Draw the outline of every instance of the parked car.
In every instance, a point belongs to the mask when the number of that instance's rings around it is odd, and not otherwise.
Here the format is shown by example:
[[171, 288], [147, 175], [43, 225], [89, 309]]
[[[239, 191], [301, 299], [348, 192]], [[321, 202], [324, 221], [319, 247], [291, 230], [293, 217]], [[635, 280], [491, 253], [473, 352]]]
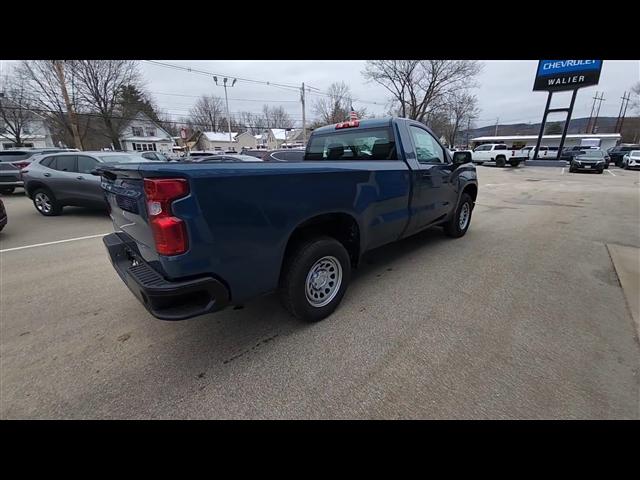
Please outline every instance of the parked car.
[[631, 151], [623, 157], [622, 166], [623, 169], [633, 169], [640, 168], [640, 149], [638, 150], [633, 150]]
[[516, 167], [522, 163], [527, 159], [527, 156], [522, 154], [520, 150], [513, 149], [509, 150], [506, 144], [483, 144], [475, 148], [472, 152], [472, 157], [473, 163], [480, 165], [490, 162], [495, 162], [497, 166], [503, 167], [508, 163], [513, 166]]
[[[570, 164], [571, 160], [576, 156], [589, 150], [600, 150], [600, 147], [580, 146], [564, 147], [560, 157], [561, 160], [566, 160]], [[610, 160], [609, 154], [603, 151], [605, 162], [604, 168], [607, 169], [609, 168]]]
[[106, 208], [107, 206], [100, 184], [100, 177], [92, 174], [98, 165], [106, 164], [137, 163], [158, 163], [146, 159], [134, 153], [96, 151], [98, 152], [80, 152], [76, 153], [68, 152], [40, 156], [21, 172], [24, 183], [25, 192], [32, 200], [37, 211], [46, 216], [60, 215], [64, 206], [77, 206], [95, 208]]
[[121, 279], [154, 317], [176, 321], [216, 311], [230, 305], [241, 305], [257, 295], [279, 290], [285, 308], [298, 318], [315, 322], [329, 316], [337, 307], [347, 289], [352, 270], [365, 252], [437, 225], [450, 237], [462, 237], [468, 230], [478, 190], [476, 171], [469, 152], [456, 152], [452, 158], [433, 133], [420, 122], [402, 118], [356, 120], [315, 129], [309, 138], [303, 162], [277, 164], [273, 162], [204, 163], [159, 165], [151, 162], [139, 165], [123, 164], [99, 167], [116, 232], [103, 237], [110, 259]]
[[595, 171], [598, 173], [602, 174], [605, 167], [605, 160], [604, 153], [599, 149], [590, 149], [579, 152], [579, 154], [574, 156], [571, 161], [569, 170], [570, 172], [583, 171]]
[[146, 151], [141, 153], [140, 152], [140, 156], [149, 160], [155, 161], [159, 161], [168, 162], [169, 158], [164, 154], [160, 152], [150, 151]]
[[280, 149], [276, 150], [272, 150], [267, 152], [263, 158], [264, 161], [269, 162], [296, 162], [304, 160], [305, 150], [303, 149]]
[[23, 187], [23, 181], [20, 175], [20, 170], [30, 164], [34, 156], [46, 153], [65, 151], [67, 149], [55, 148], [48, 148], [44, 149], [38, 148], [29, 148], [27, 149], [13, 149], [0, 151], [0, 193], [5, 194], [10, 194], [14, 192], [16, 187]]
[[1, 198], [0, 199], [0, 230], [1, 232], [6, 225], [7, 225], [8, 219], [5, 207], [3, 202]]
[[248, 155], [261, 159], [267, 154], [267, 150], [263, 149], [245, 149], [240, 152], [240, 153], [244, 155]]
[[616, 166], [621, 167], [622, 165], [624, 155], [632, 151], [636, 150], [640, 150], [640, 144], [626, 144], [624, 145], [620, 145], [610, 148], [607, 152], [610, 157], [610, 161], [616, 165]]

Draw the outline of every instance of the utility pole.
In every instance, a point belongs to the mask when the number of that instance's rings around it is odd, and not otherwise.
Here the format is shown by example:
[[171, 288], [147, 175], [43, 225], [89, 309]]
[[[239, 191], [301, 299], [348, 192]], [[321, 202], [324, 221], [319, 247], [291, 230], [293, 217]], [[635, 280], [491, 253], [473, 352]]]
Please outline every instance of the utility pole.
[[468, 149], [469, 145], [469, 134], [471, 119], [469, 116], [468, 121], [468, 122], [466, 134], [466, 146]]
[[593, 112], [594, 114], [596, 100], [597, 100], [598, 93], [597, 90], [593, 99], [592, 107], [589, 118], [584, 131], [585, 134], [590, 133], [590, 130], [593, 117]]
[[619, 113], [614, 132], [617, 133], [621, 133], [623, 124], [626, 114], [627, 107], [630, 100], [630, 92], [624, 92], [622, 98], [621, 96], [622, 101]]
[[69, 116], [72, 131], [74, 139], [75, 148], [82, 151], [82, 145], [79, 133], [76, 114], [73, 105], [70, 100], [66, 86], [63, 66], [59, 60], [53, 60], [61, 90]]
[[498, 134], [498, 128], [499, 118], [498, 116], [496, 120], [495, 131], [494, 136], [497, 136]]
[[[225, 92], [226, 109], [227, 113], [227, 118], [229, 138], [229, 142], [232, 143], [231, 126], [231, 119], [229, 111], [228, 99], [227, 90], [227, 86], [228, 78], [226, 77], [224, 78], [223, 79], [223, 85]], [[231, 86], [232, 87], [234, 86], [237, 80], [238, 79], [233, 79]], [[217, 86], [219, 86], [217, 80], [217, 76], [214, 76], [214, 80]]]
[[600, 98], [597, 100], [599, 101], [597, 109], [595, 115], [592, 128], [591, 133], [597, 133], [597, 123], [602, 102], [604, 101], [604, 92], [602, 92]]
[[302, 115], [303, 140], [304, 145], [306, 146], [307, 139], [306, 136], [306, 124], [305, 103], [305, 87], [304, 82], [302, 82], [301, 93]]

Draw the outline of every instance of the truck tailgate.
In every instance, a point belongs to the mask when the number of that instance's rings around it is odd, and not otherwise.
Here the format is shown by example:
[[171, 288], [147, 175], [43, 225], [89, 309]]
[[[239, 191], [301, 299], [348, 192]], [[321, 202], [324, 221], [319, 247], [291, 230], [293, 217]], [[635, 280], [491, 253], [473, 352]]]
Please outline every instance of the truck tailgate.
[[154, 241], [153, 234], [149, 225], [144, 190], [144, 182], [136, 164], [128, 164], [115, 166], [102, 166], [98, 168], [102, 178], [101, 185], [104, 191], [110, 214], [115, 230], [127, 233], [138, 245], [142, 253], [146, 258], [145, 251], [154, 251]]

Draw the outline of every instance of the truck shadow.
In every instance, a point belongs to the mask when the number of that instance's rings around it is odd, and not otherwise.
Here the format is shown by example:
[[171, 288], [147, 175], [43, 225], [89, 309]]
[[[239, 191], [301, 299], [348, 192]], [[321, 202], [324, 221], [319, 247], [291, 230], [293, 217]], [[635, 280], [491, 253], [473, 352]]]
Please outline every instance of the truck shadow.
[[[264, 354], [286, 336], [315, 328], [328, 328], [326, 322], [331, 321], [331, 317], [324, 321], [314, 324], [305, 323], [293, 317], [282, 307], [276, 294], [270, 294], [256, 299], [243, 307], [229, 308], [221, 312], [182, 322], [177, 322], [168, 327], [180, 338], [173, 338], [170, 345], [164, 344], [174, 357], [179, 353], [183, 358], [175, 358], [176, 365], [188, 370], [203, 369], [213, 374], [235, 362]], [[367, 252], [358, 269], [353, 271], [351, 286], [376, 279], [392, 268], [395, 262], [424, 250], [432, 248], [438, 243], [447, 241], [440, 228], [432, 228], [408, 238]], [[148, 336], [158, 335], [158, 325], [144, 327]]]

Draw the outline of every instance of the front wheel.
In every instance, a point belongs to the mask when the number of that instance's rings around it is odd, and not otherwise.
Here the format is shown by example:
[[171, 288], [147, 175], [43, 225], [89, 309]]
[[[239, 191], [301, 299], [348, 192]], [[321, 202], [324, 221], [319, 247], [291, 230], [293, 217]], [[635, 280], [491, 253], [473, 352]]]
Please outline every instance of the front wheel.
[[345, 293], [350, 279], [351, 265], [349, 254], [343, 245], [333, 238], [324, 236], [305, 241], [299, 245], [286, 259], [281, 278], [280, 295], [283, 306], [295, 317], [308, 322], [317, 322], [327, 317], [337, 308]]
[[504, 167], [505, 165], [505, 158], [501, 156], [499, 157], [497, 157], [495, 161], [496, 161], [496, 166], [500, 167]]
[[454, 238], [458, 238], [464, 236], [469, 227], [473, 208], [473, 200], [468, 194], [463, 193], [460, 200], [460, 203], [455, 213], [449, 221], [444, 226], [444, 230], [447, 235]]

